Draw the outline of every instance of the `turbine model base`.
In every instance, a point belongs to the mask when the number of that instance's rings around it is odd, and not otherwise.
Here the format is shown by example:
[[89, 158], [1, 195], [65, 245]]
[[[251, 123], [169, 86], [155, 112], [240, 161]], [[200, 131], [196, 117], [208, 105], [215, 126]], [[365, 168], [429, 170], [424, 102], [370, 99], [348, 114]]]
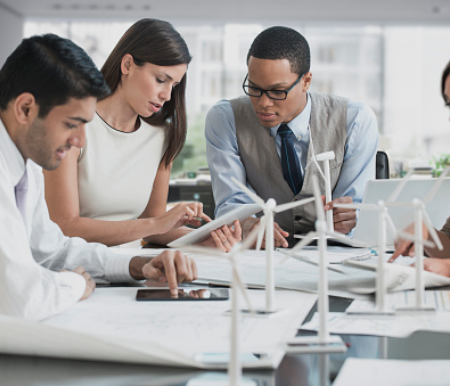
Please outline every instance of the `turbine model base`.
[[416, 313], [420, 314], [429, 313], [435, 313], [437, 309], [433, 306], [427, 305], [425, 305], [421, 307], [417, 306], [403, 307], [396, 308], [395, 312], [402, 313]]
[[[189, 380], [187, 384], [190, 386], [230, 386], [232, 381], [228, 375], [228, 374], [224, 373], [212, 372], [208, 372], [210, 373], [205, 373], [201, 375]], [[243, 376], [237, 385], [238, 386], [258, 386], [258, 381], [250, 377]]]
[[395, 311], [391, 310], [382, 310], [382, 311], [375, 308], [372, 309], [364, 310], [362, 310], [346, 311], [346, 316], [352, 316], [356, 317], [361, 316], [366, 316], [368, 315], [373, 316], [386, 317], [395, 316]]
[[287, 353], [342, 353], [347, 351], [347, 348], [340, 336], [334, 335], [332, 336], [328, 336], [325, 340], [321, 341], [318, 336], [304, 336], [296, 337], [286, 342], [287, 345], [286, 350]]

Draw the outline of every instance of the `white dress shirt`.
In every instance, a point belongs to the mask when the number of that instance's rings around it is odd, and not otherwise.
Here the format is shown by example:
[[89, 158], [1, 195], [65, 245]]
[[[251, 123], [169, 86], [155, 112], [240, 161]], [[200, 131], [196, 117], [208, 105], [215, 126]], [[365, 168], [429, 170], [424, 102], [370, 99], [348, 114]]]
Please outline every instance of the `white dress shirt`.
[[[132, 281], [129, 271], [129, 263], [132, 256], [118, 255], [111, 252], [104, 245], [86, 242], [82, 239], [65, 237], [59, 227], [50, 220], [44, 194], [44, 185], [42, 169], [29, 159], [26, 163], [0, 120], [0, 314], [23, 317], [36, 320], [40, 320], [65, 310], [78, 301], [84, 293], [86, 284], [85, 280], [81, 275], [71, 272], [59, 272], [64, 269], [72, 270], [81, 264], [97, 282], [117, 282]], [[16, 204], [15, 187], [26, 171], [28, 175], [29, 187], [26, 197], [26, 219], [23, 218]]]
[[[236, 130], [234, 114], [229, 100], [221, 100], [213, 106], [207, 114], [205, 128], [207, 159], [211, 174], [215, 202], [216, 206], [215, 215], [220, 216], [234, 209], [241, 204], [249, 204], [254, 202], [245, 193], [232, 182], [231, 178], [233, 177], [253, 190], [247, 182], [245, 169], [241, 160], [236, 135]], [[366, 182], [375, 178], [375, 158], [378, 140], [378, 132], [375, 114], [367, 105], [349, 100], [347, 110], [347, 140], [345, 146], [344, 162], [342, 166], [340, 177], [332, 194], [333, 199], [345, 196], [352, 197], [354, 202], [361, 202]], [[306, 166], [308, 149], [310, 144], [310, 138], [309, 125], [311, 113], [311, 98], [308, 97], [307, 104], [301, 113], [288, 123], [289, 127], [295, 135], [294, 146], [300, 162], [300, 166], [303, 172]], [[275, 138], [278, 154], [280, 157], [281, 140], [277, 133], [278, 126], [270, 128], [271, 136]], [[314, 142], [321, 139], [314, 137], [314, 130], [311, 134]]]

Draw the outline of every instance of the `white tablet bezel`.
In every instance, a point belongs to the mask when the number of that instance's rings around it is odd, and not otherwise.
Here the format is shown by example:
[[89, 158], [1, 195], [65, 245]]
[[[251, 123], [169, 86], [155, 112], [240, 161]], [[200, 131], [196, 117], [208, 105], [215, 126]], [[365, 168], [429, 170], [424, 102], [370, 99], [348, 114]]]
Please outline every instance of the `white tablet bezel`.
[[229, 212], [202, 226], [168, 244], [168, 247], [174, 248], [178, 248], [199, 243], [208, 237], [212, 231], [217, 229], [224, 225], [231, 225], [236, 220], [241, 221], [261, 211], [262, 209], [260, 205], [256, 204], [243, 204]]

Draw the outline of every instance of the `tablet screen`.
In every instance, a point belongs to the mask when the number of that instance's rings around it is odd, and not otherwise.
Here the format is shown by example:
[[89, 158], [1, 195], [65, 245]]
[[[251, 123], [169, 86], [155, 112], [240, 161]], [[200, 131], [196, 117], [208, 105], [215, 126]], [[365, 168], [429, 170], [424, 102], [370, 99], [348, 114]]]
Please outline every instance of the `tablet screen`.
[[137, 291], [136, 300], [141, 301], [208, 301], [229, 300], [229, 293], [228, 289], [218, 289], [216, 288], [212, 289], [208, 288], [196, 289], [179, 288], [177, 297], [173, 297], [169, 289], [141, 289]]

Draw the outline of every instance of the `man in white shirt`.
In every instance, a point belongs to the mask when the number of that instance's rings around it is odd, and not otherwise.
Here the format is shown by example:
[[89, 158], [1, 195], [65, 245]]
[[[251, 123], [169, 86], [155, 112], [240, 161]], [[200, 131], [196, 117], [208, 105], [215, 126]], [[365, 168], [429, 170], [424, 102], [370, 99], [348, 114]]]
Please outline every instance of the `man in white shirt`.
[[93, 118], [97, 99], [108, 95], [109, 90], [101, 74], [86, 53], [71, 41], [51, 34], [24, 39], [8, 59], [0, 71], [0, 314], [22, 317], [39, 320], [63, 311], [81, 299], [89, 298], [95, 287], [95, 282], [123, 282], [149, 278], [167, 281], [172, 292], [176, 295], [178, 282], [194, 280], [197, 276], [195, 262], [178, 252], [167, 251], [153, 258], [134, 256], [116, 255], [100, 244], [88, 243], [81, 239], [65, 237], [59, 227], [50, 220], [44, 196], [44, 186], [42, 169], [51, 170], [57, 168], [71, 146], [83, 147], [85, 139], [85, 124]]

